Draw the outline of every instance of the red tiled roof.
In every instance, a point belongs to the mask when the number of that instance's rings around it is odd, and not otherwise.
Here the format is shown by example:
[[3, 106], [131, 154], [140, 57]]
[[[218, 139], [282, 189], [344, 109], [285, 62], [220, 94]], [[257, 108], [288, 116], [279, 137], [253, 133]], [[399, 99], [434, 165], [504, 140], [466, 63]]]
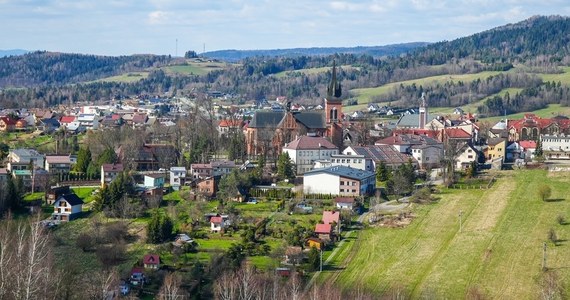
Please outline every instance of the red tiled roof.
[[326, 224], [330, 224], [334, 222], [339, 223], [339, 217], [340, 213], [335, 211], [323, 211], [322, 221]]
[[144, 256], [143, 261], [144, 264], [154, 264], [156, 265], [160, 263], [160, 260], [159, 255], [155, 254], [148, 254]]
[[351, 197], [337, 197], [336, 199], [335, 197], [335, 202], [338, 203], [354, 203], [355, 199]]
[[337, 147], [329, 141], [323, 137], [319, 137], [301, 136], [284, 147], [284, 149], [293, 149], [298, 150], [303, 149], [323, 149], [321, 148], [330, 149], [337, 149]]
[[64, 123], [66, 124], [74, 122], [76, 118], [75, 116], [63, 116], [62, 118], [61, 116], [60, 123]]
[[332, 230], [331, 224], [316, 224], [315, 231], [315, 233], [320, 234], [329, 234], [333, 231]]
[[15, 119], [8, 117], [0, 117], [0, 120], [3, 120], [6, 125], [8, 126], [12, 125], [15, 125], [18, 120], [16, 119]]
[[243, 123], [242, 120], [230, 120], [224, 119], [219, 122], [219, 127], [241, 127], [242, 123]]
[[523, 118], [519, 120], [508, 120], [508, 128], [513, 128], [519, 131], [524, 127], [537, 127], [541, 129], [545, 128], [555, 123], [559, 125], [562, 128], [570, 128], [570, 120], [566, 119], [553, 118], [551, 119], [544, 119], [537, 116], [529, 113], [530, 114], [525, 114]]
[[210, 217], [210, 222], [216, 224], [221, 224], [223, 220], [224, 219], [220, 216]]
[[522, 148], [527, 149], [535, 149], [536, 147], [536, 142], [531, 140], [526, 140], [524, 141], [520, 141], [519, 144]]
[[447, 128], [446, 130], [445, 128], [445, 133], [448, 138], [463, 138], [467, 139], [471, 138], [471, 134], [460, 128]]
[[133, 267], [131, 270], [131, 274], [137, 274], [144, 273], [144, 269], [141, 267]]
[[121, 164], [104, 164], [102, 165], [104, 173], [105, 172], [122, 172], [123, 170], [123, 165]]

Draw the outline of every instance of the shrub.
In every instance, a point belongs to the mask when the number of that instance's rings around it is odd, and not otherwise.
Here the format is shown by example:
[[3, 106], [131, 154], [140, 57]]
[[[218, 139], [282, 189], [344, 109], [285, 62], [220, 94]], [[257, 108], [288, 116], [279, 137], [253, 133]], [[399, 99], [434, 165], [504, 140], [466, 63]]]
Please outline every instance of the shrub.
[[556, 233], [554, 229], [552, 228], [551, 228], [548, 233], [548, 239], [555, 245], [557, 245], [558, 241], [558, 238]]
[[564, 225], [566, 224], [566, 220], [564, 216], [562, 215], [558, 215], [557, 220], [557, 221], [560, 225]]
[[547, 185], [542, 185], [538, 188], [537, 192], [539, 197], [542, 201], [546, 201], [551, 195], [551, 188]]

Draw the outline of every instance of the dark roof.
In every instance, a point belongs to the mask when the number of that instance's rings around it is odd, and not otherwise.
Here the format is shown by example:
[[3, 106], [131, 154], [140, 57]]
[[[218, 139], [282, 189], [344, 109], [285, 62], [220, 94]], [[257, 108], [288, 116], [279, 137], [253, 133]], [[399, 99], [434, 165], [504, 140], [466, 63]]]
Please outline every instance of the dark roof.
[[298, 122], [302, 124], [306, 127], [310, 129], [321, 129], [326, 128], [325, 122], [324, 115], [322, 112], [312, 111], [304, 111], [302, 112], [294, 113], [293, 115]]
[[383, 161], [389, 165], [397, 165], [405, 163], [409, 161], [411, 157], [396, 150], [393, 146], [389, 145], [372, 145], [363, 147], [355, 146], [350, 147], [359, 155], [363, 155], [367, 158], [370, 158], [376, 162]]
[[501, 138], [491, 138], [487, 140], [487, 144], [491, 146], [494, 146], [501, 143], [505, 141], [505, 139]]
[[84, 203], [76, 194], [72, 193], [64, 195], [63, 195], [57, 200], [61, 200], [62, 199], [69, 203], [71, 206], [80, 205]]
[[50, 125], [54, 127], [59, 127], [60, 125], [59, 121], [55, 119], [51, 118], [47, 118], [45, 119], [41, 119], [41, 123], [45, 124], [46, 125]]
[[256, 111], [251, 121], [248, 126], [252, 128], [258, 128], [277, 127], [285, 115], [285, 112], [263, 111]]

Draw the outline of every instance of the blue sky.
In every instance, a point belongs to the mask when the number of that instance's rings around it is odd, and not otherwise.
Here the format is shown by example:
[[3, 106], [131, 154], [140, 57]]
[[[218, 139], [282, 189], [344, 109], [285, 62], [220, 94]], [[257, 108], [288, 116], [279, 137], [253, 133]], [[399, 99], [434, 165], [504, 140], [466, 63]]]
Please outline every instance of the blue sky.
[[278, 48], [379, 45], [418, 41], [433, 42], [458, 38], [498, 26], [520, 21], [534, 15], [570, 15], [570, 2], [566, 0], [466, 0], [444, 1], [420, 0], [374, 0], [336, 1], [314, 0], [301, 1], [295, 0], [101, 0], [94, 1], [75, 0], [0, 0], [0, 49], [13, 49], [42, 50], [109, 55], [126, 55], [138, 53], [175, 54], [178, 39], [178, 56], [189, 50], [202, 51], [204, 43], [207, 51], [226, 49], [273, 49]]

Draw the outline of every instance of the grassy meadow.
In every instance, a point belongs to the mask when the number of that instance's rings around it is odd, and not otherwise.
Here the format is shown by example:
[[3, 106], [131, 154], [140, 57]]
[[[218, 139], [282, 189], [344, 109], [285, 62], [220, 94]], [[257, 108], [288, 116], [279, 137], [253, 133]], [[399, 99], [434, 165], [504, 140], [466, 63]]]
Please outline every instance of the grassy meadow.
[[[395, 291], [416, 298], [425, 297], [455, 299], [465, 298], [469, 294], [481, 294], [490, 299], [535, 299], [540, 296], [541, 282], [545, 272], [541, 271], [543, 242], [547, 242], [547, 265], [549, 272], [555, 272], [564, 286], [570, 286], [570, 258], [569, 251], [570, 225], [562, 225], [556, 220], [559, 215], [570, 218], [570, 199], [565, 198], [569, 193], [570, 173], [551, 173], [541, 170], [504, 172], [490, 190], [444, 190], [437, 196], [441, 198], [436, 204], [416, 206], [413, 210], [417, 217], [409, 226], [400, 229], [371, 227], [360, 232], [357, 240], [349, 240], [350, 249], [342, 249], [341, 255], [323, 275], [319, 280], [331, 280], [345, 288], [357, 288], [378, 293], [391, 293]], [[543, 202], [538, 197], [536, 191], [541, 184], [548, 184], [553, 190], [549, 201]], [[548, 231], [554, 229], [558, 237], [558, 246], [548, 240]], [[463, 230], [459, 231], [459, 220], [458, 213], [463, 211]]]

